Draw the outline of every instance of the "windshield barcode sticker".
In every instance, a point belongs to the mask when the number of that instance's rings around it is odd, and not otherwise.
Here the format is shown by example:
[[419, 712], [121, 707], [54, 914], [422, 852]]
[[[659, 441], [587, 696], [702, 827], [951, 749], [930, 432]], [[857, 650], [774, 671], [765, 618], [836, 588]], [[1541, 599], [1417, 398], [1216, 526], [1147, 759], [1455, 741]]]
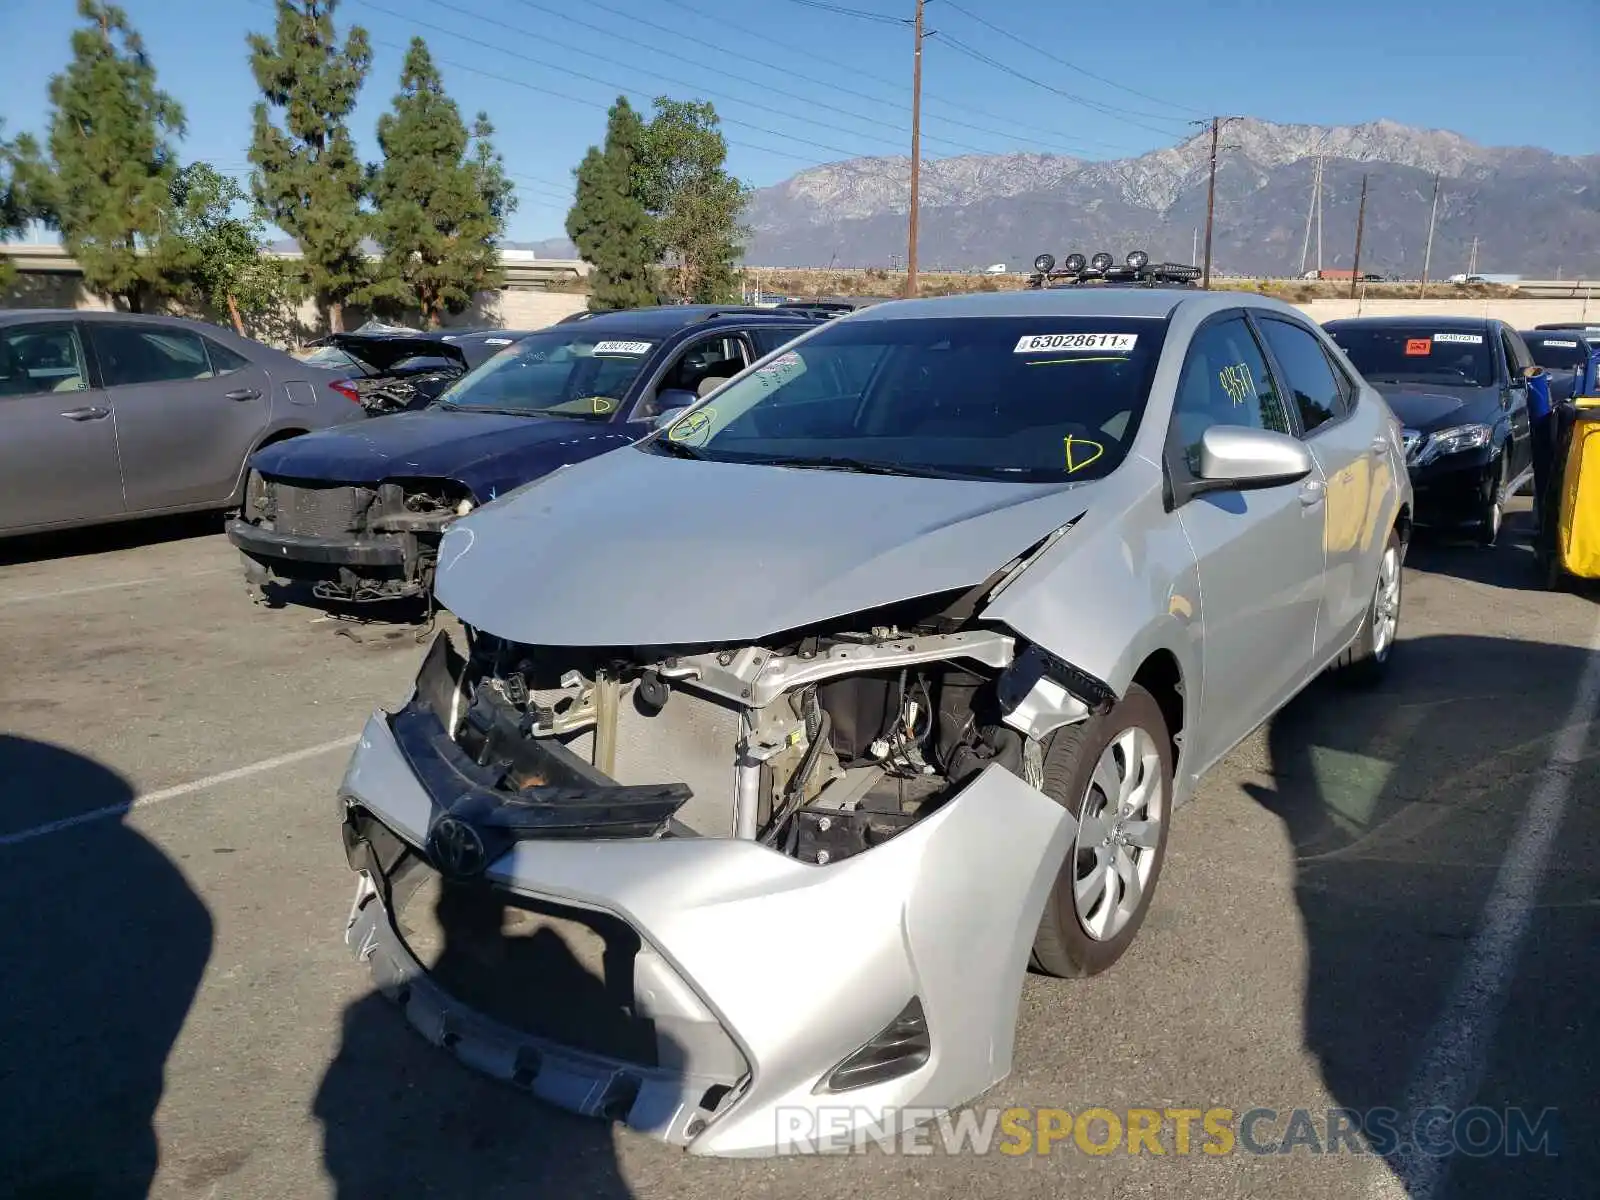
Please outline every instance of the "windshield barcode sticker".
[[512, 339], [506, 338], [491, 338], [485, 338], [485, 344], [495, 346], [508, 346], [512, 344]]
[[1544, 346], [1560, 348], [1577, 349], [1579, 344], [1575, 341], [1546, 339], [1543, 343]]
[[641, 355], [647, 353], [653, 345], [649, 342], [631, 341], [601, 341], [595, 344], [593, 353], [597, 355], [611, 354], [624, 355]]
[[1029, 353], [1071, 351], [1105, 351], [1125, 353], [1134, 349], [1138, 335], [1130, 333], [1068, 333], [1064, 334], [1032, 335], [1022, 337], [1015, 346], [1014, 353]]
[[1436, 343], [1481, 344], [1485, 341], [1482, 334], [1457, 333], [1437, 333], [1432, 336], [1432, 341]]

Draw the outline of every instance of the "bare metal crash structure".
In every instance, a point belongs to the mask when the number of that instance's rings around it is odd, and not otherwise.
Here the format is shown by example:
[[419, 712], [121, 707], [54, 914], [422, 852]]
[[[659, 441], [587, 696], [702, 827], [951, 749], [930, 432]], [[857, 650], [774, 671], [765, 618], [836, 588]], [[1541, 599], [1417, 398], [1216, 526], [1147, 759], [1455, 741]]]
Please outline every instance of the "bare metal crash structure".
[[[1327, 339], [1291, 308], [1266, 299], [1155, 289], [1050, 290], [885, 304], [832, 321], [757, 362], [645, 442], [552, 473], [450, 525], [440, 547], [436, 594], [467, 630], [460, 643], [440, 634], [402, 705], [370, 717], [340, 789], [346, 849], [359, 878], [347, 939], [414, 1026], [466, 1063], [570, 1110], [617, 1119], [701, 1155], [761, 1155], [784, 1149], [784, 1115], [844, 1106], [864, 1114], [959, 1107], [1009, 1074], [1023, 974], [1088, 975], [1113, 964], [1138, 932], [1160, 872], [1170, 818], [1206, 769], [1327, 666], [1367, 679], [1383, 670], [1394, 642], [1410, 498], [1396, 421]], [[489, 942], [509, 927], [501, 910], [577, 932], [610, 982], [590, 1007], [612, 1013], [599, 1023], [534, 997], [545, 976], [510, 978], [458, 928], [439, 957], [429, 939], [447, 912], [476, 912]], [[1336, 417], [1313, 427], [1294, 402], [1316, 372], [1287, 334], [1309, 341], [1345, 401]]]

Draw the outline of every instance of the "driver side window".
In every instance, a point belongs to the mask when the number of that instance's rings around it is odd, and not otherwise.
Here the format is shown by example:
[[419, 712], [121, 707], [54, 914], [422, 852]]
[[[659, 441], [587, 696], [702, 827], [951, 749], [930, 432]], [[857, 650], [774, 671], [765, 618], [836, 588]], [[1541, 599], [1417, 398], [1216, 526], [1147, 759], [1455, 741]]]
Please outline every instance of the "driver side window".
[[1204, 327], [1192, 340], [1177, 390], [1173, 418], [1178, 440], [1191, 473], [1198, 473], [1200, 440], [1206, 429], [1218, 424], [1292, 433], [1285, 405], [1278, 393], [1255, 335], [1242, 317], [1232, 317]]
[[650, 395], [641, 401], [634, 419], [651, 419], [662, 412], [661, 393], [671, 390], [682, 391], [700, 397], [744, 369], [751, 360], [743, 339], [735, 335], [723, 334], [694, 340], [680, 350]]

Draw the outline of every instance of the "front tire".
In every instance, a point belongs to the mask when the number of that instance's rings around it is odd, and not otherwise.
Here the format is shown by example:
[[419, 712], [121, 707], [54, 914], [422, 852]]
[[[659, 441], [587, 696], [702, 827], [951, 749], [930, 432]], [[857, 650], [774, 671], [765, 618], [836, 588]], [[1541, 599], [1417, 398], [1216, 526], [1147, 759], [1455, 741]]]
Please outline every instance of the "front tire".
[[1107, 713], [1056, 731], [1044, 753], [1042, 790], [1072, 812], [1080, 825], [1046, 903], [1032, 951], [1033, 968], [1061, 978], [1085, 977], [1105, 971], [1123, 955], [1136, 936], [1149, 909], [1163, 865], [1171, 813], [1174, 768], [1172, 742], [1159, 704], [1145, 688], [1132, 684], [1125, 697]]
[[1476, 543], [1481, 547], [1490, 548], [1496, 544], [1503, 524], [1504, 510], [1507, 492], [1507, 460], [1503, 452], [1491, 463], [1475, 538]]

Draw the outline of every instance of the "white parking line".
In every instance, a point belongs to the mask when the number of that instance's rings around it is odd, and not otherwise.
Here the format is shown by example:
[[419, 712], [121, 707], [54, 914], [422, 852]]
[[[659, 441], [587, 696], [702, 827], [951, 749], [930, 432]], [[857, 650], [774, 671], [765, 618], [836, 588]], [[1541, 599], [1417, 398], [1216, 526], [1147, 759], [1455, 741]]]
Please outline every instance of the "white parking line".
[[[1411, 1084], [1405, 1109], [1409, 1121], [1432, 1108], [1458, 1112], [1471, 1104], [1481, 1081], [1495, 1033], [1570, 796], [1576, 767], [1583, 761], [1591, 727], [1600, 709], [1600, 627], [1597, 623], [1571, 709], [1559, 729], [1549, 758], [1536, 783], [1533, 794], [1498, 872], [1477, 929], [1465, 953], [1460, 972], [1444, 1008], [1425, 1041], [1426, 1050]], [[1376, 1180], [1369, 1193], [1373, 1200], [1435, 1200], [1447, 1180], [1449, 1158], [1427, 1154], [1415, 1147], [1402, 1147], [1393, 1163], [1394, 1173]]]
[[227, 568], [215, 568], [175, 575], [147, 577], [77, 587], [45, 592], [27, 593], [12, 596], [0, 595], [0, 606], [60, 599], [92, 593], [146, 585], [153, 583], [165, 583], [229, 573]]
[[358, 736], [352, 735], [142, 795], [127, 803], [107, 806], [50, 822], [28, 829], [0, 836], [0, 847], [15, 845], [92, 822], [123, 815], [132, 811], [243, 779], [354, 745]]

